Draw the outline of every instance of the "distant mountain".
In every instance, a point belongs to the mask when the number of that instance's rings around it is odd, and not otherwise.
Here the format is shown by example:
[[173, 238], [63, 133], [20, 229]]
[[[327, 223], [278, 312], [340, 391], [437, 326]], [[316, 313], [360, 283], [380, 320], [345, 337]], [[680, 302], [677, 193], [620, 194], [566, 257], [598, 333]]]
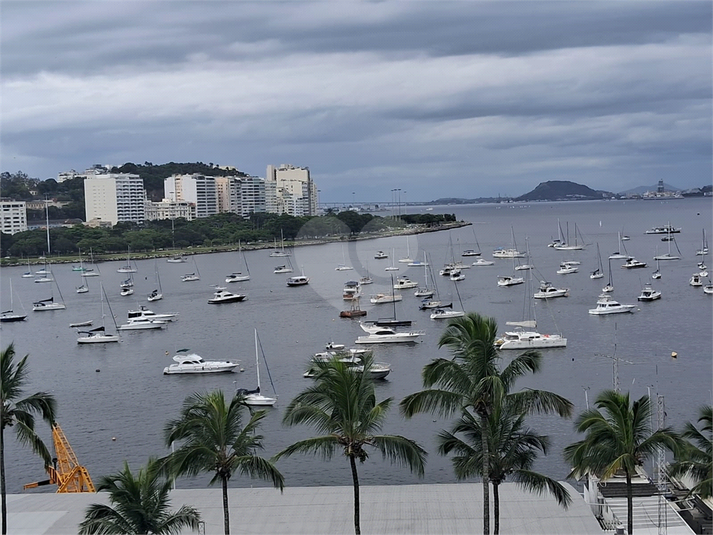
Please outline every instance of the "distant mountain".
[[514, 199], [514, 201], [548, 201], [571, 200], [592, 200], [613, 197], [613, 193], [602, 191], [596, 191], [586, 186], [569, 181], [548, 181], [541, 183], [532, 191]]
[[[649, 191], [657, 191], [658, 184], [647, 186], [641, 186], [624, 191], [620, 192], [619, 195], [641, 195]], [[670, 191], [674, 192], [677, 191], [681, 191], [681, 189], [671, 185], [664, 183], [663, 185], [665, 191]]]

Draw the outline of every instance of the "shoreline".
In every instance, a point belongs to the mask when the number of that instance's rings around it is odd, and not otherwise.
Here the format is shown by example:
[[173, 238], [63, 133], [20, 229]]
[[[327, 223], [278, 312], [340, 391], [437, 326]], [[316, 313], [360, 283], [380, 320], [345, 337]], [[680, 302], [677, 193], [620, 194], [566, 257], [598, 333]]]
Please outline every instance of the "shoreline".
[[[415, 235], [454, 229], [472, 225], [469, 221], [457, 221], [449, 223], [443, 223], [432, 227], [417, 225], [408, 226], [398, 229], [392, 229], [381, 232], [339, 236], [287, 242], [286, 248], [303, 247], [337, 242], [360, 241], [397, 236]], [[131, 260], [140, 260], [166, 258], [177, 256], [188, 256], [239, 251], [239, 246], [234, 244], [225, 246], [209, 247], [198, 246], [181, 249], [172, 249], [158, 250], [147, 253], [132, 254]], [[125, 259], [125, 255], [121, 253], [108, 253], [94, 256], [94, 263], [115, 261]], [[246, 251], [272, 249], [275, 244], [264, 242], [262, 243], [250, 243], [242, 246], [242, 250]], [[67, 264], [79, 262], [80, 258], [65, 256], [48, 259], [50, 264]], [[0, 262], [0, 267], [14, 267], [27, 265], [28, 261], [22, 262], [18, 260], [3, 258]], [[44, 260], [37, 259], [29, 261], [29, 265], [44, 265]]]

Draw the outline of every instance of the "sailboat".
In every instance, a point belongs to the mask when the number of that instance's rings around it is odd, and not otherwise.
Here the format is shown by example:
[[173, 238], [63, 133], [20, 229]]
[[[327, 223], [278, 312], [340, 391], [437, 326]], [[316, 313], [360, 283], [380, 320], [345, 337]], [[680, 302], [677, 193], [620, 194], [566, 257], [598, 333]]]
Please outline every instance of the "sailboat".
[[[261, 394], [260, 375], [259, 344], [257, 331], [255, 328], [255, 344], [256, 364], [257, 384], [257, 388], [251, 391], [239, 388], [238, 393], [244, 395], [244, 403], [250, 406], [274, 406], [277, 400], [276, 397], [268, 397]], [[265, 364], [272, 387], [274, 392], [274, 385], [273, 383], [267, 367], [267, 361]]]
[[[101, 310], [102, 326], [86, 331], [78, 331], [79, 336], [77, 339], [77, 343], [82, 344], [119, 342], [119, 338], [118, 334], [107, 334], [105, 324], [104, 301], [105, 293], [103, 289], [103, 285], [100, 284], [100, 294]], [[118, 330], [115, 320], [114, 319], [116, 329]], [[115, 317], [111, 314], [112, 319]]]
[[60, 299], [60, 302], [55, 302], [54, 297], [54, 292], [52, 291], [51, 297], [46, 299], [37, 301], [33, 303], [33, 311], [63, 310], [67, 308], [66, 307], [62, 295], [56, 280], [52, 279], [54, 283], [57, 288]]
[[590, 277], [592, 279], [596, 279], [603, 278], [604, 274], [603, 273], [603, 268], [599, 245], [597, 241], [597, 268], [591, 272]]
[[[226, 278], [226, 282], [242, 282], [250, 280], [250, 275], [249, 268], [245, 254], [242, 250], [241, 242], [239, 239], [239, 246], [238, 253], [240, 258], [241, 256], [245, 264], [246, 271], [246, 275], [242, 274], [242, 272], [235, 272]], [[289, 266], [289, 271], [284, 270], [276, 271], [281, 268], [287, 268], [287, 266], [279, 266], [277, 269], [276, 267], [274, 273], [279, 273], [292, 272], [292, 265]], [[289, 256], [288, 261], [289, 263]]]
[[[440, 306], [434, 309], [430, 316], [431, 319], [449, 319], [454, 318], [461, 317], [465, 315], [464, 309], [461, 298], [458, 288], [458, 285], [454, 282], [453, 284], [456, 290], [456, 291], [460, 305], [460, 310], [453, 309], [452, 304], [448, 307]], [[446, 308], [450, 308], [447, 311]]]
[[281, 228], [281, 246], [279, 250], [275, 238], [274, 246], [274, 250], [270, 253], [270, 257], [286, 257], [290, 256], [290, 253], [285, 251], [284, 246], [284, 240], [283, 231]]
[[475, 242], [477, 249], [467, 249], [463, 251], [461, 255], [465, 257], [471, 257], [469, 256], [477, 257], [481, 256], [481, 250], [474, 230], [473, 228], [473, 233]]
[[569, 225], [567, 222], [567, 236], [565, 240], [562, 232], [561, 227], [558, 219], [558, 224], [560, 232], [561, 238], [560, 242], [553, 245], [554, 248], [558, 250], [580, 250], [584, 249], [584, 241], [582, 238], [582, 245], [578, 241], [578, 236], [581, 237], [581, 233], [579, 231], [576, 223], [575, 222], [574, 239], [574, 244], [569, 244]]
[[32, 278], [33, 276], [30, 265], [29, 258], [28, 256], [27, 264], [28, 270], [22, 274], [22, 278]]
[[344, 245], [342, 245], [342, 249], [343, 263], [338, 265], [338, 266], [334, 269], [338, 271], [353, 270], [353, 267], [346, 264], [345, 253]]
[[409, 238], [408, 234], [406, 237], [407, 247], [407, 253], [406, 257], [402, 258], [401, 258], [397, 261], [400, 263], [411, 263], [414, 261], [413, 260], [410, 256]]
[[652, 279], [659, 279], [661, 278], [661, 274], [659, 266], [659, 261], [657, 258], [656, 263], [656, 269], [652, 274]]
[[36, 283], [48, 283], [54, 280], [52, 276], [51, 268], [48, 267], [46, 259], [45, 259], [43, 268], [35, 272], [36, 277], [34, 281]]
[[612, 292], [614, 290], [613, 281], [613, 273], [611, 267], [611, 261], [610, 259], [608, 263], [609, 273], [609, 280], [606, 286], [604, 287], [603, 287], [602, 291], [606, 293]]
[[91, 268], [84, 268], [80, 275], [84, 278], [91, 277], [96, 277], [100, 275], [98, 268], [94, 262], [93, 251], [94, 250], [90, 249], [90, 257], [91, 263], [93, 267]]
[[76, 287], [76, 293], [80, 294], [82, 293], [86, 293], [89, 291], [88, 284], [81, 275], [84, 271], [83, 261], [81, 255], [80, 251], [80, 264], [77, 269], [73, 266], [72, 270], [80, 272], [80, 277], [81, 285]]
[[399, 267], [394, 264], [394, 257], [395, 257], [394, 253], [394, 249], [392, 247], [392, 253], [391, 257], [392, 261], [391, 266], [387, 266], [385, 269], [385, 271], [399, 271]]
[[157, 261], [155, 261], [155, 278], [157, 287], [147, 296], [147, 300], [150, 302], [161, 300], [163, 297], [162, 287], [161, 284]]
[[696, 253], [697, 256], [703, 256], [707, 255], [709, 251], [706, 236], [705, 229], [703, 229], [702, 234], [702, 245], [701, 249], [697, 250]]
[[131, 265], [130, 256], [130, 248], [127, 248], [127, 260], [126, 265], [123, 266], [117, 269], [118, 274], [119, 273], [134, 273], [137, 271], [136, 268]]
[[424, 297], [419, 305], [419, 310], [424, 310], [442, 308], [452, 308], [452, 303], [445, 304], [441, 301], [436, 279], [432, 270], [429, 270], [428, 272], [431, 282], [433, 286], [434, 294], [431, 298]]
[[401, 320], [397, 319], [396, 312], [396, 295], [394, 291], [395, 290], [394, 286], [393, 275], [391, 277], [392, 298], [391, 301], [393, 305], [393, 316], [389, 318], [380, 318], [373, 322], [375, 325], [382, 326], [387, 326], [391, 327], [398, 326], [410, 326], [413, 322], [410, 320]]
[[9, 279], [10, 299], [10, 309], [6, 311], [0, 312], [0, 322], [13, 322], [22, 321], [26, 319], [27, 315], [14, 312], [14, 298], [11, 279]]
[[414, 296], [424, 298], [430, 298], [434, 296], [435, 290], [429, 287], [429, 263], [427, 260], [427, 256], [424, 250], [424, 286], [420, 286], [414, 291]]
[[200, 274], [195, 257], [196, 256], [193, 256], [193, 260], [195, 271], [191, 273], [185, 274], [182, 277], [182, 282], [187, 282], [196, 281], [200, 280]]
[[630, 258], [622, 241], [621, 232], [618, 232], [618, 241], [619, 247], [617, 251], [608, 256], [609, 259], [626, 259]]
[[512, 242], [512, 246], [509, 248], [500, 248], [493, 251], [492, 256], [495, 258], [521, 258], [525, 256], [525, 253], [518, 251], [516, 245], [515, 241], [514, 228], [511, 227]]
[[124, 280], [120, 285], [120, 296], [128, 296], [133, 295], [134, 291], [134, 283], [131, 274], [128, 279]]
[[[680, 250], [669, 230], [667, 243], [668, 245], [668, 252], [661, 255], [656, 254], [653, 258], [657, 261], [662, 260], [680, 260]], [[673, 255], [671, 252], [671, 243], [673, 242], [678, 252], [678, 255]]]
[[[287, 260], [287, 264], [278, 266], [272, 271], [277, 274], [286, 273], [293, 273], [293, 267], [290, 258], [288, 256]], [[227, 282], [230, 282], [244, 280], [248, 280], [250, 275], [244, 276], [239, 272], [231, 274], [231, 280], [226, 279]], [[236, 275], [239, 278], [235, 279]]]

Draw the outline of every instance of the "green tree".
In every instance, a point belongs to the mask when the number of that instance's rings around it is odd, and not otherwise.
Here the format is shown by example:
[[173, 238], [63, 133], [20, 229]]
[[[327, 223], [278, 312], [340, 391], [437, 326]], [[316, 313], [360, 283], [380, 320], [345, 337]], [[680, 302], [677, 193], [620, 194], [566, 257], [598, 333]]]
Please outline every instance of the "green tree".
[[598, 395], [595, 404], [596, 408], [587, 410], [580, 414], [575, 423], [576, 430], [580, 433], [586, 433], [586, 437], [582, 440], [567, 446], [564, 451], [565, 459], [570, 462], [573, 468], [568, 477], [578, 478], [590, 473], [604, 481], [621, 472], [625, 475], [627, 492], [627, 534], [633, 534], [633, 489], [631, 479], [636, 472], [636, 467], [641, 465], [660, 448], [665, 448], [677, 453], [681, 439], [669, 428], [660, 429], [652, 433], [650, 424], [651, 412], [649, 396], [645, 396], [631, 403], [629, 393], [624, 394], [611, 390], [605, 390]]
[[38, 392], [22, 399], [23, 388], [26, 384], [28, 371], [27, 364], [28, 355], [24, 356], [16, 365], [14, 361], [15, 355], [14, 344], [11, 344], [0, 353], [0, 473], [2, 524], [2, 535], [7, 534], [6, 474], [5, 469], [4, 434], [6, 427], [15, 427], [17, 439], [23, 444], [29, 445], [35, 453], [43, 459], [46, 465], [51, 465], [51, 455], [44, 443], [35, 431], [35, 415], [39, 415], [52, 426], [55, 418], [56, 401], [52, 395], [44, 392]]
[[225, 535], [229, 535], [230, 529], [228, 498], [228, 482], [233, 473], [237, 471], [248, 476], [272, 481], [273, 485], [281, 490], [284, 486], [283, 476], [271, 462], [255, 454], [258, 449], [262, 449], [262, 435], [257, 434], [257, 429], [261, 420], [265, 417], [265, 411], [257, 411], [251, 414], [248, 422], [243, 426], [243, 414], [247, 409], [242, 396], [236, 395], [227, 403], [221, 389], [204, 394], [196, 393], [186, 398], [179, 418], [168, 422], [165, 428], [166, 445], [181, 441], [182, 445], [173, 453], [169, 455], [167, 465], [174, 476], [187, 475], [193, 476], [203, 472], [216, 472], [209, 484], [220, 481], [222, 485], [224, 524]]
[[192, 507], [184, 505], [176, 512], [171, 512], [169, 495], [173, 481], [161, 475], [161, 463], [155, 459], [149, 459], [147, 466], [134, 475], [125, 461], [122, 471], [101, 478], [97, 491], [108, 491], [111, 505], [93, 504], [88, 507], [83, 521], [79, 524], [79, 535], [112, 535], [135, 534], [140, 535], [151, 534], [158, 535], [179, 534], [184, 526], [196, 531], [199, 527], [200, 513]]
[[[517, 410], [512, 404], [506, 402], [495, 406], [487, 421], [488, 450], [490, 458], [488, 464], [489, 469], [488, 478], [493, 486], [494, 535], [500, 534], [500, 511], [499, 486], [509, 475], [526, 490], [541, 493], [548, 491], [554, 496], [558, 503], [566, 508], [571, 502], [571, 498], [564, 485], [531, 469], [540, 452], [546, 455], [549, 447], [549, 438], [525, 427], [524, 421], [526, 414]], [[481, 421], [470, 412], [464, 409], [459, 420], [454, 423], [451, 430], [439, 433], [439, 452], [443, 455], [454, 454], [452, 461], [456, 477], [460, 480], [475, 476], [482, 476], [483, 457]]]
[[475, 313], [469, 313], [464, 316], [450, 320], [439, 341], [439, 347], [448, 347], [453, 358], [437, 358], [425, 366], [422, 373], [424, 390], [407, 396], [400, 404], [401, 413], [408, 417], [421, 412], [432, 412], [447, 417], [464, 409], [471, 410], [480, 419], [482, 432], [483, 516], [483, 534], [490, 535], [490, 495], [488, 479], [489, 465], [487, 422], [495, 405], [508, 395], [509, 402], [526, 412], [555, 413], [564, 417], [570, 417], [572, 409], [571, 402], [552, 392], [532, 389], [511, 393], [515, 381], [523, 375], [540, 371], [541, 355], [535, 351], [528, 351], [516, 357], [501, 371], [499, 366], [500, 354], [496, 348], [497, 324], [494, 319]]
[[294, 443], [276, 455], [276, 459], [298, 453], [320, 454], [326, 459], [331, 459], [336, 451], [341, 450], [348, 459], [351, 469], [354, 494], [354, 526], [356, 535], [360, 533], [359, 481], [356, 461], [363, 463], [368, 457], [367, 447], [377, 448], [385, 459], [403, 466], [408, 466], [411, 471], [423, 476], [426, 451], [415, 442], [402, 436], [376, 434], [382, 429], [392, 398], [377, 403], [373, 383], [369, 373], [373, 360], [370, 356], [363, 358], [364, 373], [356, 373], [337, 358], [327, 361], [316, 363], [315, 384], [298, 394], [287, 407], [283, 421], [286, 425], [308, 424], [321, 435]]
[[698, 423], [702, 424], [700, 431], [691, 421], [685, 424], [681, 437], [687, 440], [682, 443], [675, 461], [671, 466], [669, 470], [670, 475], [676, 477], [687, 475], [693, 478], [696, 483], [690, 490], [690, 494], [696, 494], [704, 499], [713, 497], [713, 407], [709, 406], [700, 407]]

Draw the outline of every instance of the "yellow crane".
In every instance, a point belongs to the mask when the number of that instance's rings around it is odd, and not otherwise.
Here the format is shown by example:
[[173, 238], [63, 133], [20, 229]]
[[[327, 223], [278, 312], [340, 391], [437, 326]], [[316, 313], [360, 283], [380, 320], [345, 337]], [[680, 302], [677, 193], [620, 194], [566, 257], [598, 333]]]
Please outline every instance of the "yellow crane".
[[59, 425], [55, 422], [52, 427], [52, 435], [56, 457], [53, 460], [54, 466], [47, 466], [46, 470], [50, 479], [24, 485], [22, 489], [35, 488], [43, 485], [54, 484], [58, 486], [57, 493], [95, 492], [95, 488], [87, 469], [78, 463], [76, 455]]

